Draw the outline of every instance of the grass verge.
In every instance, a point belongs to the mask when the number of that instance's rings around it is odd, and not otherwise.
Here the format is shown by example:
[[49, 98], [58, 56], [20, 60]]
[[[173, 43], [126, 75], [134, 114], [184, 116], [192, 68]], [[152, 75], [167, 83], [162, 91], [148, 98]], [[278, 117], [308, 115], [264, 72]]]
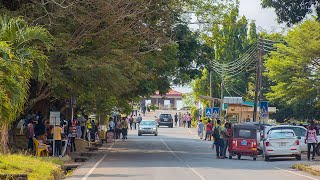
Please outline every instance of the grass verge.
[[61, 168], [62, 162], [56, 159], [52, 158], [40, 158], [32, 156], [28, 156], [21, 154], [7, 154], [5, 155], [0, 155], [0, 174], [26, 174], [28, 175], [28, 179], [33, 180], [41, 180], [45, 179], [52, 180], [58, 180], [62, 178], [63, 172]]
[[312, 167], [312, 166], [305, 164], [295, 164], [291, 167], [294, 169], [300, 170], [306, 172], [311, 173], [311, 174], [316, 176], [320, 176], [320, 170]]

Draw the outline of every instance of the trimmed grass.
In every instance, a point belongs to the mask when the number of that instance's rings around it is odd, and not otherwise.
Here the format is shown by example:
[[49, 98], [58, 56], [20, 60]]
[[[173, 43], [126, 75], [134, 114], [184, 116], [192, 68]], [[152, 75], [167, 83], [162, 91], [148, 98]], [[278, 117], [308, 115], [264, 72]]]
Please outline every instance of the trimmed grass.
[[291, 167], [294, 169], [300, 170], [306, 172], [311, 173], [311, 174], [316, 176], [320, 176], [320, 170], [312, 167], [312, 166], [305, 164], [295, 164]]
[[56, 180], [61, 179], [63, 172], [61, 168], [62, 162], [56, 159], [52, 158], [40, 158], [32, 156], [28, 156], [20, 154], [8, 154], [6, 155], [0, 155], [0, 174], [26, 174], [28, 175], [28, 179], [33, 180], [41, 180], [45, 179], [52, 180]]

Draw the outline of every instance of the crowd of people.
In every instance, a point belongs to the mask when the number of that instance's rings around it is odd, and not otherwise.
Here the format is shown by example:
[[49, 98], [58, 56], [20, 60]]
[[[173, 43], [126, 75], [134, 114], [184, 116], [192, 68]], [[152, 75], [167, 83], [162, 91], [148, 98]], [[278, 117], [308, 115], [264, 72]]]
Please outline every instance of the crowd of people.
[[[128, 116], [124, 116], [122, 117], [117, 115], [112, 117], [110, 117], [107, 130], [107, 134], [109, 133], [113, 139], [120, 139], [120, 138], [124, 140], [127, 139], [128, 130], [136, 130], [142, 120], [142, 117], [140, 113], [137, 117], [133, 112], [132, 115]], [[107, 137], [110, 137], [110, 136], [107, 135]]]
[[21, 121], [23, 124], [21, 127], [21, 132], [25, 132], [26, 137], [28, 141], [28, 150], [33, 151], [34, 149], [34, 138], [42, 144], [46, 144], [49, 152], [53, 152], [52, 148], [53, 146], [53, 140], [55, 144], [55, 156], [62, 156], [61, 150], [62, 146], [62, 140], [65, 140], [68, 152], [76, 152], [75, 138], [81, 138], [93, 142], [99, 140], [98, 131], [98, 124], [94, 120], [83, 114], [75, 118], [68, 120], [63, 117], [59, 120], [61, 121], [56, 124], [50, 124], [50, 120], [40, 112], [34, 113], [30, 112], [25, 119]]

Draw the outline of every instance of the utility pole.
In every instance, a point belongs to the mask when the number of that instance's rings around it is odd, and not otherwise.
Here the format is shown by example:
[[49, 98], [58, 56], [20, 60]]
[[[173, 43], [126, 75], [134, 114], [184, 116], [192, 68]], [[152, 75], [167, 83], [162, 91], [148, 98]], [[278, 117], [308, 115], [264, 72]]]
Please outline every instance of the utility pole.
[[[210, 69], [209, 72], [209, 82], [210, 80], [209, 84], [210, 82], [210, 98], [212, 98], [212, 69]], [[212, 108], [214, 103], [212, 99], [210, 101], [210, 107]]]
[[258, 57], [256, 65], [256, 76], [255, 89], [254, 106], [253, 118], [253, 122], [256, 122], [257, 120], [257, 114], [258, 106], [258, 102], [260, 102], [261, 87], [262, 79], [261, 69], [262, 59], [262, 53], [260, 49], [260, 43], [262, 47], [263, 46], [263, 42], [262, 44], [259, 38], [258, 45]]
[[224, 86], [224, 66], [222, 66], [222, 74], [221, 79], [222, 77], [221, 84], [221, 97], [220, 108], [219, 115], [220, 113], [220, 118], [222, 118], [222, 113], [224, 102], [223, 90]]

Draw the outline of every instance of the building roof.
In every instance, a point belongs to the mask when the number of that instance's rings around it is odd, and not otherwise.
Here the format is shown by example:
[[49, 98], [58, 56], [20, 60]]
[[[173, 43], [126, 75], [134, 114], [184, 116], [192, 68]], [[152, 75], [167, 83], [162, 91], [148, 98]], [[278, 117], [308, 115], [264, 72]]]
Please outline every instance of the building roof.
[[[170, 89], [169, 92], [168, 92], [163, 96], [182, 96], [183, 94], [179, 92], [172, 89]], [[159, 92], [160, 91], [156, 91], [155, 95], [160, 95]]]

